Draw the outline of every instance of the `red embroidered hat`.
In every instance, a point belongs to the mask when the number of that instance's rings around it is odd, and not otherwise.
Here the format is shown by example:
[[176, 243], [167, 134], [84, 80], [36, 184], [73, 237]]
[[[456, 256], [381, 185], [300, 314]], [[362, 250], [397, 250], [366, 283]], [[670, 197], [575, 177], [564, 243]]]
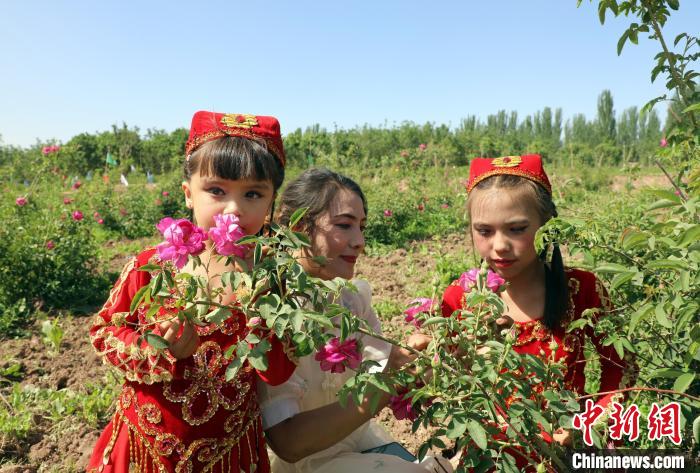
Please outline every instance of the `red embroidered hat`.
[[515, 156], [510, 156], [494, 158], [475, 158], [471, 160], [470, 165], [469, 180], [467, 186], [467, 191], [469, 194], [478, 183], [487, 178], [496, 175], [513, 175], [525, 178], [540, 184], [551, 195], [551, 185], [543, 167], [541, 156], [536, 154], [531, 155]]
[[193, 115], [189, 138], [186, 144], [185, 151], [187, 158], [198, 148], [205, 143], [226, 136], [236, 136], [250, 139], [264, 144], [271, 153], [279, 159], [280, 163], [284, 166], [286, 161], [279, 123], [276, 118], [268, 116], [258, 116], [247, 114], [229, 114], [204, 111], [198, 111]]

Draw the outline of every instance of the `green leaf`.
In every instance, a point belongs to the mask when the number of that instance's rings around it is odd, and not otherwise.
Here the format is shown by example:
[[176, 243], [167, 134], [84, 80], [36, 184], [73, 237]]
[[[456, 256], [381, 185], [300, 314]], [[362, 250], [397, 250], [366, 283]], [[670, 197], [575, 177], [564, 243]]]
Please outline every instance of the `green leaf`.
[[615, 275], [611, 282], [610, 287], [611, 290], [615, 290], [624, 284], [628, 282], [634, 277], [636, 273], [632, 272], [626, 273], [619, 273]]
[[682, 113], [688, 113], [693, 112], [700, 111], [700, 102], [689, 106], [682, 111]]
[[686, 230], [682, 233], [678, 242], [678, 246], [683, 248], [697, 242], [700, 238], [700, 225], [697, 224], [692, 226]]
[[648, 207], [647, 208], [648, 211], [677, 206], [679, 206], [682, 204], [678, 201], [666, 199], [662, 199], [653, 203]]
[[147, 343], [154, 348], [159, 349], [166, 349], [170, 346], [169, 342], [162, 337], [153, 333], [149, 331], [144, 334], [144, 337]]
[[242, 366], [246, 359], [247, 358], [241, 358], [235, 357], [229, 364], [226, 370], [225, 376], [227, 381], [231, 381], [235, 377]]
[[698, 415], [695, 419], [693, 423], [692, 429], [693, 431], [693, 436], [697, 445], [698, 444], [700, 443], [700, 415]]
[[640, 308], [631, 315], [630, 319], [630, 323], [628, 331], [628, 334], [632, 334], [635, 330], [637, 326], [644, 318], [650, 314], [653, 309], [652, 305], [645, 305]]
[[633, 271], [628, 267], [619, 264], [613, 263], [608, 263], [598, 266], [595, 270], [596, 273], [627, 273]]
[[661, 260], [650, 261], [646, 264], [648, 269], [659, 270], [669, 270], [682, 271], [688, 269], [688, 264], [684, 261], [680, 260], [668, 259], [659, 259]]
[[387, 393], [392, 394], [395, 392], [392, 388], [380, 374], [374, 374], [369, 377], [369, 382], [381, 390]]
[[643, 243], [646, 243], [648, 236], [646, 233], [638, 231], [630, 231], [625, 233], [622, 239], [622, 246], [624, 250], [629, 250], [627, 249], [633, 248]]
[[163, 274], [159, 273], [153, 280], [151, 283], [151, 297], [155, 297], [160, 291], [162, 287], [163, 283]]
[[266, 371], [268, 368], [268, 362], [266, 354], [256, 350], [253, 350], [248, 356], [248, 361], [256, 370], [261, 371]]
[[[618, 41], [617, 46], [617, 52], [618, 56], [620, 55], [623, 49], [624, 45], [626, 41], [630, 35], [630, 30], [626, 30], [622, 35]], [[601, 20], [601, 24], [604, 23], [604, 12], [603, 10], [603, 15]]]
[[666, 328], [672, 328], [673, 324], [668, 317], [663, 303], [656, 306], [655, 310], [655, 314], [657, 322], [662, 326]]
[[253, 261], [253, 265], [256, 266], [258, 265], [262, 257], [262, 244], [258, 242], [255, 247]]
[[669, 7], [674, 10], [678, 10], [679, 8], [679, 0], [667, 0], [668, 2]]
[[690, 386], [693, 382], [695, 378], [695, 373], [684, 373], [676, 379], [674, 383], [673, 390], [679, 392], [685, 392]]
[[686, 373], [681, 370], [673, 368], [664, 368], [655, 370], [650, 374], [651, 378], [676, 378]]
[[146, 264], [141, 266], [136, 270], [140, 271], [151, 272], [153, 271], [162, 270], [162, 267], [156, 264], [149, 263], [151, 264]]
[[447, 323], [448, 319], [440, 316], [441, 317], [433, 317], [429, 318], [423, 322], [421, 326], [424, 327], [434, 325], [443, 325]]
[[134, 313], [136, 309], [141, 303], [145, 296], [147, 291], [149, 290], [149, 285], [145, 285], [138, 290], [134, 296], [131, 302], [130, 307], [130, 313]]
[[238, 245], [245, 245], [255, 243], [257, 243], [259, 238], [257, 235], [248, 235], [243, 237], [236, 241], [237, 246]]
[[465, 432], [467, 428], [467, 424], [464, 419], [458, 416], [454, 416], [450, 421], [447, 427], [446, 435], [448, 439], [454, 440], [462, 436]]
[[206, 315], [206, 320], [211, 323], [218, 325], [230, 317], [231, 311], [226, 308], [220, 307]]
[[304, 312], [304, 317], [320, 324], [325, 327], [329, 328], [333, 328], [333, 324], [331, 320], [322, 314], [317, 313], [313, 312]]
[[480, 449], [485, 450], [488, 445], [487, 438], [485, 430], [480, 423], [474, 420], [470, 419], [467, 423], [467, 429], [471, 438]]
[[289, 228], [294, 228], [308, 210], [308, 207], [304, 207], [298, 209], [291, 215], [289, 223]]

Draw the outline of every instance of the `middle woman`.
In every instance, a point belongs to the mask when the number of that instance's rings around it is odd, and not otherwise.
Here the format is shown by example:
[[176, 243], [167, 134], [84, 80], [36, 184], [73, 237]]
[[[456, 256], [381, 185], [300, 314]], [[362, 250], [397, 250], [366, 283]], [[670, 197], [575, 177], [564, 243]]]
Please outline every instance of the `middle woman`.
[[[440, 465], [431, 457], [420, 466], [390, 454], [360, 453], [395, 441], [373, 420], [368, 398], [359, 407], [350, 400], [344, 409], [337, 401], [337, 391], [354, 374], [350, 369], [341, 374], [322, 371], [318, 361], [311, 355], [300, 359], [296, 371], [286, 383], [275, 387], [259, 384], [259, 391], [265, 432], [272, 451], [270, 457], [273, 473], [354, 473], [368, 471], [422, 473], [433, 471], [442, 473], [452, 471], [447, 460]], [[309, 208], [296, 230], [307, 232], [312, 244], [309, 252], [301, 256], [301, 261], [308, 274], [325, 279], [341, 278], [350, 279], [354, 276], [355, 264], [365, 245], [363, 232], [366, 224], [367, 204], [363, 192], [354, 180], [325, 169], [310, 169], [288, 185], [281, 198], [278, 223], [288, 225], [292, 213], [299, 208]], [[365, 336], [360, 338], [363, 348], [362, 359], [378, 361], [384, 369], [398, 369], [412, 359], [407, 352], [375, 338]], [[380, 323], [371, 305], [371, 289], [365, 280], [352, 280], [359, 292], [343, 291], [341, 303], [357, 316], [366, 320], [375, 331], [381, 333]], [[409, 339], [408, 345], [420, 350], [426, 348], [429, 338], [418, 333]], [[378, 411], [388, 404], [390, 396], [384, 395], [379, 404]], [[316, 256], [325, 257], [325, 264], [317, 264], [311, 259]]]

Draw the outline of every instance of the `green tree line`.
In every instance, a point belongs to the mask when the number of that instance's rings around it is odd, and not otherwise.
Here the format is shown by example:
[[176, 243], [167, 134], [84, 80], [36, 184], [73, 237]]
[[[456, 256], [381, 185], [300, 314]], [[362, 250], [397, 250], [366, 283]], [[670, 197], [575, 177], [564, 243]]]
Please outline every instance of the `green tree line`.
[[[548, 161], [573, 167], [583, 165], [623, 166], [631, 163], [648, 164], [663, 134], [662, 122], [655, 110], [640, 112], [637, 107], [630, 107], [616, 115], [611, 91], [605, 90], [598, 96], [597, 115], [589, 121], [584, 114], [576, 114], [564, 123], [561, 108], [546, 107], [532, 115], [521, 118], [516, 111], [501, 110], [482, 119], [470, 114], [453, 129], [444, 124], [404, 122], [394, 127], [359, 126], [354, 128], [329, 130], [316, 125], [288, 133], [284, 139], [289, 162], [302, 167], [313, 164], [340, 167], [357, 164], [367, 167], [375, 167], [415, 158], [427, 165], [464, 165], [471, 157], [539, 153]], [[149, 129], [144, 133], [123, 124], [98, 134], [81, 133], [63, 144], [58, 152], [43, 154], [42, 147], [56, 143], [39, 143], [28, 148], [0, 145], [0, 180], [31, 179], [33, 164], [45, 165], [71, 176], [115, 168], [126, 175], [132, 169], [155, 174], [169, 173], [180, 168], [188, 131], [182, 127], [171, 132]]]

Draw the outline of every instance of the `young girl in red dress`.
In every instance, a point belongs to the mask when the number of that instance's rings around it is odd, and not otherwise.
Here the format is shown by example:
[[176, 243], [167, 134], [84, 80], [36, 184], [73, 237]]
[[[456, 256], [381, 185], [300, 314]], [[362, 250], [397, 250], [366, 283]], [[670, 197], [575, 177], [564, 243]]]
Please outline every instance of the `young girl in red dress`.
[[[256, 395], [256, 377], [274, 386], [286, 381], [295, 369], [281, 343], [273, 336], [268, 371], [257, 372], [246, 364], [231, 381], [226, 381], [225, 372], [230, 360], [225, 351], [247, 335], [246, 320], [242, 312], [236, 312], [222, 324], [198, 326], [172, 318], [150, 328], [170, 344], [167, 350], [156, 350], [140, 340], [147, 323], [143, 305], [130, 314], [130, 304], [136, 292], [150, 281], [151, 273], [137, 269], [147, 263], [164, 264], [154, 248], [144, 251], [126, 265], [104, 306], [96, 316], [90, 332], [92, 343], [104, 361], [120, 369], [126, 377], [113, 419], [99, 438], [88, 466], [88, 472], [269, 472], [269, 465]], [[271, 214], [275, 195], [283, 180], [285, 159], [278, 121], [272, 117], [201, 112], [194, 115], [186, 152], [183, 188], [188, 208], [192, 209], [196, 224], [205, 230], [215, 225], [213, 217], [218, 214], [235, 214], [246, 234], [258, 234]], [[210, 260], [208, 274], [187, 264], [180, 270], [207, 276], [211, 287], [221, 287], [220, 274], [231, 269], [215, 257]], [[208, 240], [200, 257], [205, 262], [211, 254], [212, 245]], [[233, 303], [234, 294], [224, 294], [221, 303]]]
[[[538, 154], [490, 159], [476, 157], [470, 164], [470, 174], [467, 186], [471, 236], [475, 249], [488, 266], [508, 283], [501, 296], [508, 306], [506, 314], [512, 320], [515, 333], [514, 351], [523, 354], [530, 354], [549, 360], [554, 350], [554, 359], [565, 366], [564, 388], [583, 394], [585, 381], [584, 372], [586, 364], [584, 353], [585, 340], [590, 338], [599, 355], [601, 372], [600, 392], [612, 391], [626, 386], [630, 380], [629, 364], [621, 359], [612, 346], [602, 346], [600, 337], [594, 336], [591, 326], [566, 333], [568, 323], [580, 318], [585, 309], [599, 309], [593, 321], [604, 316], [611, 308], [609, 298], [601, 282], [590, 272], [564, 267], [558, 245], [554, 245], [550, 262], [545, 262], [546, 252], [537, 255], [534, 242], [536, 232], [543, 224], [556, 215], [550, 183]], [[456, 281], [445, 290], [441, 311], [446, 317], [463, 307], [464, 291]], [[570, 444], [570, 432], [560, 429], [554, 433], [554, 440], [565, 445]], [[607, 406], [612, 398], [610, 394], [597, 397], [597, 403], [603, 407]], [[541, 436], [547, 441], [553, 441], [544, 431]]]

